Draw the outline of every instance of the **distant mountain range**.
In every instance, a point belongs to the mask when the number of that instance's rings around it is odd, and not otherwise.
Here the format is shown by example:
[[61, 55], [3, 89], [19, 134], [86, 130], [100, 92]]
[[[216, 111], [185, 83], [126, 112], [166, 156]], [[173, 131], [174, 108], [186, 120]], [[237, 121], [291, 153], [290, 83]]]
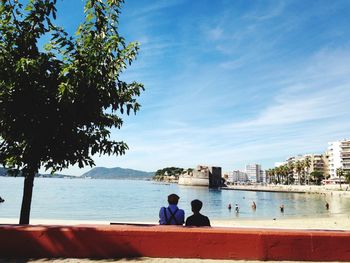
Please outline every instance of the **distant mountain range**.
[[[112, 168], [96, 167], [80, 176], [74, 176], [59, 174], [37, 174], [36, 177], [59, 178], [80, 178], [103, 179], [128, 179], [145, 180], [149, 180], [156, 173], [152, 172], [147, 172], [131, 169], [122, 168], [118, 167]], [[7, 176], [7, 169], [0, 167], [0, 176]]]
[[[51, 178], [51, 177], [56, 178], [67, 178], [65, 177], [72, 178], [78, 178], [75, 176], [60, 174], [54, 173], [56, 174], [38, 174], [40, 173], [36, 174], [36, 177], [40, 177]], [[0, 167], [0, 176], [10, 176], [7, 173], [7, 169], [2, 167]], [[20, 176], [21, 176], [21, 174], [17, 175]]]
[[139, 179], [137, 180], [146, 179], [150, 179], [156, 173], [152, 172], [147, 172], [131, 169], [116, 167], [114, 168], [96, 167], [83, 174], [82, 177], [96, 179]]

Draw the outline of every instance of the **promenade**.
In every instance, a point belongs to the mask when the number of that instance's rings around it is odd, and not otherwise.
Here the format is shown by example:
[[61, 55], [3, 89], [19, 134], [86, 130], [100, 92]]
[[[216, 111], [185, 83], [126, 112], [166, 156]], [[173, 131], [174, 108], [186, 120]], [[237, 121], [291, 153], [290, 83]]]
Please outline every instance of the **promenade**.
[[348, 184], [342, 184], [342, 186], [338, 185], [319, 185], [321, 186], [313, 185], [231, 185], [220, 189], [227, 190], [235, 190], [250, 191], [273, 192], [301, 193], [314, 194], [337, 195], [339, 196], [350, 197], [350, 188]]

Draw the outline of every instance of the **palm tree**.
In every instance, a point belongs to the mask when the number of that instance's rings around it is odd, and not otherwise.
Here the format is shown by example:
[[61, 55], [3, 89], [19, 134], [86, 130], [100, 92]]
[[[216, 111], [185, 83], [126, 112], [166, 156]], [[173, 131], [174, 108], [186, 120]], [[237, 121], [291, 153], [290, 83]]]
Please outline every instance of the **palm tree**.
[[281, 171], [283, 176], [283, 184], [288, 184], [289, 168], [287, 164], [286, 164], [281, 167]]
[[271, 184], [273, 175], [273, 169], [271, 168], [266, 171], [267, 181], [270, 185]]
[[344, 174], [346, 182], [349, 184], [350, 187], [350, 171], [348, 171]]
[[297, 162], [296, 160], [295, 167], [298, 177], [298, 182], [300, 186], [301, 184], [301, 173], [303, 170], [304, 169], [303, 164], [302, 162], [298, 160]]
[[[288, 169], [287, 183], [288, 185], [290, 184], [292, 180], [294, 180], [294, 170], [295, 166], [293, 162], [291, 161], [289, 161], [287, 165]], [[291, 181], [290, 178], [290, 177], [293, 178]]]
[[343, 177], [344, 173], [344, 172], [343, 168], [337, 168], [336, 171], [337, 177], [338, 175], [340, 186], [340, 190], [342, 188], [341, 183], [341, 177]]
[[281, 181], [281, 166], [279, 166], [273, 169], [275, 169], [275, 175], [277, 175], [277, 183], [279, 183], [280, 185]]
[[311, 166], [311, 159], [308, 155], [304, 160], [303, 164], [306, 169], [308, 179], [307, 181], [308, 183], [306, 184], [309, 184], [310, 178], [310, 173], [309, 169]]

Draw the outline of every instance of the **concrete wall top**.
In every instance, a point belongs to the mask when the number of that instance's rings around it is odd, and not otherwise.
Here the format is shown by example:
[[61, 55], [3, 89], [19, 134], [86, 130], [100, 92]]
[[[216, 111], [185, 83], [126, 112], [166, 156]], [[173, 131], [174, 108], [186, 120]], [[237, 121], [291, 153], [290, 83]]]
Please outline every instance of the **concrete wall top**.
[[132, 225], [88, 225], [66, 226], [42, 225], [36, 226], [0, 225], [0, 257], [28, 257], [33, 258], [42, 257], [105, 258], [136, 257], [140, 256], [153, 257], [201, 258], [216, 259], [261, 260], [302, 260], [325, 261], [350, 261], [350, 231], [302, 230], [296, 230], [252, 228], [221, 228], [217, 227], [191, 228], [178, 226]]

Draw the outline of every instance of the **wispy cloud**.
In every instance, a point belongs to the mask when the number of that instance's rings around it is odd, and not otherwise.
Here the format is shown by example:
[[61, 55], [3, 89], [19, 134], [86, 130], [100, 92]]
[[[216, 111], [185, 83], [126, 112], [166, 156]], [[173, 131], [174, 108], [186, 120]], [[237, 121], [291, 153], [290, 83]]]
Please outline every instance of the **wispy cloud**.
[[136, 116], [126, 118], [122, 130], [113, 130], [112, 138], [126, 141], [131, 148], [124, 157], [96, 157], [96, 165], [110, 167], [117, 166], [128, 167], [152, 171], [167, 166], [193, 167], [199, 163], [218, 165], [227, 170], [239, 168], [250, 162], [260, 162], [266, 168], [294, 154], [325, 151], [328, 142], [350, 136], [350, 111], [348, 106], [350, 98], [350, 31], [348, 24], [350, 5], [347, 1], [336, 1], [326, 5], [302, 1], [266, 1], [262, 2], [232, 1], [128, 1], [121, 17], [121, 30], [127, 33], [127, 39], [141, 41], [141, 50], [136, 63], [123, 74], [124, 79], [144, 82], [146, 90], [139, 99], [144, 106]]
[[134, 17], [138, 17], [147, 15], [151, 15], [155, 13], [156, 12], [162, 11], [165, 9], [171, 8], [171, 7], [182, 4], [185, 1], [183, 0], [166, 0], [168, 1], [160, 0], [156, 0], [152, 1], [146, 1], [147, 4], [143, 7], [136, 10], [132, 12], [128, 13], [128, 16]]
[[269, 3], [265, 2], [260, 3], [264, 6], [260, 6], [255, 10], [251, 11], [251, 12], [244, 16], [244, 18], [248, 19], [252, 19], [259, 20], [259, 21], [271, 19], [277, 17], [281, 15], [285, 9], [287, 4], [287, 1], [275, 0], [277, 1], [273, 1], [268, 4]]
[[[163, 122], [165, 126], [155, 130], [146, 130], [144, 136], [149, 138], [148, 143], [140, 141], [136, 142], [131, 154], [145, 154], [152, 151], [160, 163], [172, 163], [184, 166], [195, 165], [195, 161], [202, 163], [215, 163], [227, 169], [233, 166], [237, 168], [241, 167], [248, 162], [269, 162], [282, 160], [292, 154], [326, 150], [328, 141], [344, 137], [350, 128], [350, 123], [342, 121], [350, 117], [347, 101], [350, 97], [350, 66], [347, 62], [350, 54], [341, 50], [327, 51], [322, 50], [305, 62], [290, 70], [288, 76], [275, 80], [278, 85], [281, 81], [290, 85], [280, 87], [278, 92], [271, 98], [268, 104], [256, 112], [256, 116], [246, 120], [230, 123], [230, 119], [224, 116], [217, 126], [212, 126], [210, 119], [201, 123], [191, 122]], [[173, 115], [168, 111], [168, 117], [172, 119], [179, 114], [175, 113], [179, 106], [172, 109]], [[247, 98], [245, 103], [253, 103]], [[191, 106], [197, 107], [198, 102]], [[337, 61], [337, 67], [332, 63]], [[214, 107], [208, 107], [209, 112]], [[151, 167], [158, 165], [150, 163]]]

